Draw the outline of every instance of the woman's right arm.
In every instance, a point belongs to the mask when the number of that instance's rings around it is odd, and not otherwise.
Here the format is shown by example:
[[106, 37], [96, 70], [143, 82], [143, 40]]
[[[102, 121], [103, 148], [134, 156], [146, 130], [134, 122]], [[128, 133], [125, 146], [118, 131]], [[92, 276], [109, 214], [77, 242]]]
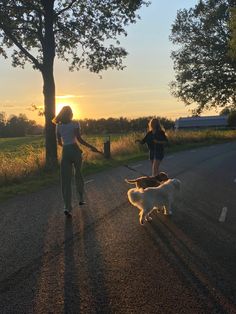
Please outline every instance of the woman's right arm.
[[56, 127], [56, 132], [57, 142], [59, 146], [63, 146], [62, 143], [62, 138], [60, 133], [58, 129], [58, 124]]
[[143, 145], [144, 144], [147, 142], [147, 133], [144, 138], [142, 140], [138, 139], [135, 140], [135, 143], [138, 143]]

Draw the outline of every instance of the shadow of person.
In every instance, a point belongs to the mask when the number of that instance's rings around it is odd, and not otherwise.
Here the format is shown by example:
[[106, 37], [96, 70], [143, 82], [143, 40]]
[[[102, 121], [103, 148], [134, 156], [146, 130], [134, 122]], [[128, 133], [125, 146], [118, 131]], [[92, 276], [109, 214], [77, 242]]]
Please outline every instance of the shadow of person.
[[75, 244], [75, 236], [73, 232], [73, 221], [72, 217], [65, 219], [65, 226], [64, 233], [65, 237], [64, 250], [64, 268], [65, 266], [64, 273], [64, 313], [80, 313], [80, 289], [79, 285], [78, 266], [76, 265], [74, 248]]
[[112, 313], [109, 305], [110, 301], [108, 290], [105, 278], [106, 266], [104, 264], [103, 253], [103, 249], [98, 237], [98, 232], [93, 218], [93, 214], [88, 206], [88, 208], [82, 210], [81, 214], [84, 223], [87, 227], [83, 238], [84, 244], [84, 261], [86, 264], [88, 276], [88, 282], [91, 295], [91, 308], [92, 312], [99, 313]]

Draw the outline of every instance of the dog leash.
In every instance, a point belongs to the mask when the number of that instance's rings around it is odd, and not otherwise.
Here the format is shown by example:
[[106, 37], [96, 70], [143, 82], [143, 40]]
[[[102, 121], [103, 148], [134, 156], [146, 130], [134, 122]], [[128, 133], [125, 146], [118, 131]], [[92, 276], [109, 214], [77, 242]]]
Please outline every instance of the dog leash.
[[123, 166], [125, 167], [132, 171], [133, 171], [140, 174], [144, 176], [151, 177], [146, 174], [141, 172], [126, 164], [124, 165]]

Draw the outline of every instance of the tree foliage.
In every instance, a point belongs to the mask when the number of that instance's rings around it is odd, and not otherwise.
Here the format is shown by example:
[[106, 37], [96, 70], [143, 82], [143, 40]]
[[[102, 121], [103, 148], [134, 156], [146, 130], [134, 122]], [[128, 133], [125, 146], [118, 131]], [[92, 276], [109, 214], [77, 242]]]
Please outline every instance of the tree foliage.
[[236, 59], [236, 8], [231, 8], [230, 11], [230, 29], [231, 33], [230, 42], [230, 55], [235, 61]]
[[[133, 119], [129, 119], [124, 117], [116, 118], [111, 118], [106, 119], [103, 118], [99, 119], [85, 119], [79, 121], [81, 128], [82, 134], [90, 134], [99, 135], [116, 134], [134, 132], [147, 132], [148, 123], [152, 117], [142, 117]], [[43, 134], [43, 127], [37, 124], [34, 120], [30, 120], [25, 114], [13, 115], [7, 117], [5, 112], [0, 112], [0, 137], [22, 137], [28, 135], [36, 135]], [[159, 117], [162, 126], [166, 129], [174, 129], [174, 121], [163, 117]]]
[[233, 110], [229, 113], [228, 118], [228, 124], [230, 127], [234, 127], [235, 129], [236, 125], [236, 110]]
[[235, 7], [236, 0], [200, 0], [196, 6], [187, 10], [188, 9], [179, 10], [175, 21], [172, 27], [170, 39], [178, 48], [172, 52], [172, 58], [174, 62], [175, 80], [171, 84], [171, 88], [173, 95], [184, 101], [186, 105], [196, 103], [197, 107], [195, 111], [198, 114], [207, 109], [214, 107], [236, 106], [236, 62], [229, 54], [229, 43], [231, 34], [229, 26], [230, 8]]
[[[88, 134], [100, 134], [98, 135], [105, 134], [117, 133], [140, 132], [147, 132], [148, 123], [152, 117], [142, 117], [133, 119], [129, 119], [124, 117], [119, 118], [97, 119], [85, 119], [80, 121], [81, 128], [83, 133]], [[174, 121], [166, 118], [159, 117], [160, 122], [165, 129], [174, 129]]]

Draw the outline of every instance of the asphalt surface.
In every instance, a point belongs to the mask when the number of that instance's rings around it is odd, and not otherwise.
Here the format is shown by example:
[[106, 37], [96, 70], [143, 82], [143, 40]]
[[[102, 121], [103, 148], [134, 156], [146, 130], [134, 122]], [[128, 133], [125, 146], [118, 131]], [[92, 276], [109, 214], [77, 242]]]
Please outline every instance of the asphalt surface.
[[139, 226], [138, 209], [128, 203], [126, 193], [131, 186], [124, 182], [124, 178], [132, 178], [140, 176], [138, 172], [150, 174], [150, 165], [147, 160], [131, 165], [137, 172], [121, 167], [91, 176], [86, 178], [87, 205], [79, 207], [76, 199], [74, 203], [73, 218], [64, 218], [60, 189], [56, 186], [25, 196], [20, 196], [0, 204], [0, 313], [189, 313], [236, 313], [236, 157], [236, 143], [227, 143], [174, 154], [166, 156], [160, 169], [182, 181], [182, 191], [174, 207], [174, 214], [170, 217], [154, 213], [152, 222]]

